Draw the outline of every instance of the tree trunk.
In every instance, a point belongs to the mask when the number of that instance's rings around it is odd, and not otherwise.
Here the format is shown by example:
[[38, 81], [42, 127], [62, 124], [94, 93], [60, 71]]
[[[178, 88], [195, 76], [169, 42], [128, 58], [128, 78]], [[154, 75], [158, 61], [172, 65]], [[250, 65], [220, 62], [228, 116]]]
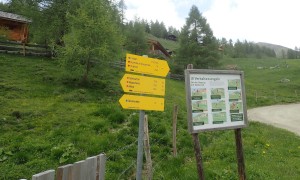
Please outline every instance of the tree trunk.
[[82, 84], [86, 84], [88, 81], [88, 76], [91, 66], [90, 60], [89, 57], [86, 63], [86, 70], [83, 76], [82, 80]]

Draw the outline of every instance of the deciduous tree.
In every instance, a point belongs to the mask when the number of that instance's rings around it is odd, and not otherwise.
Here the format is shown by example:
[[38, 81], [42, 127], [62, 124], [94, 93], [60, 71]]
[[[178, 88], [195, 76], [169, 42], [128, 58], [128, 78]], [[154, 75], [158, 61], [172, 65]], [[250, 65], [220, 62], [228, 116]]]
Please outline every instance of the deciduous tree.
[[115, 18], [115, 10], [109, 0], [87, 0], [81, 2], [78, 9], [73, 14], [69, 13], [67, 16], [67, 20], [69, 23], [70, 32], [66, 34], [63, 38], [65, 46], [62, 50], [62, 54], [61, 60], [66, 69], [73, 73], [78, 72], [83, 75], [82, 80], [83, 82], [87, 82], [89, 73], [95, 63], [96, 64], [103, 63], [116, 58], [120, 54], [122, 41], [122, 37]]

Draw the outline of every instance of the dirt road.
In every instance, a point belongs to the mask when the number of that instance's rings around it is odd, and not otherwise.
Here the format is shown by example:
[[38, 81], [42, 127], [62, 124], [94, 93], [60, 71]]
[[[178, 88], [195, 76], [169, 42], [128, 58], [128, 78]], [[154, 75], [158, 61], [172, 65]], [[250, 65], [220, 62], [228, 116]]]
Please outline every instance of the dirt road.
[[290, 104], [288, 105], [278, 105], [262, 107], [258, 108], [250, 109], [247, 111], [248, 115], [248, 120], [255, 121], [257, 121], [275, 126], [281, 128], [291, 131], [300, 136], [300, 104]]

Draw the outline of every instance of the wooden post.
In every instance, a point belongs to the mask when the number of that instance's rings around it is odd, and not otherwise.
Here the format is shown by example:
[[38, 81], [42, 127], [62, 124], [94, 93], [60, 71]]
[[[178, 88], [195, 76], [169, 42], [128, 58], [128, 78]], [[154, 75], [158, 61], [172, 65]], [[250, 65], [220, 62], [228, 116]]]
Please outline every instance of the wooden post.
[[38, 174], [36, 174], [32, 176], [32, 180], [54, 180], [55, 176], [55, 171], [53, 170], [47, 170], [49, 171], [42, 172]]
[[[198, 135], [198, 133], [194, 133], [192, 134], [194, 145], [194, 149], [196, 160], [197, 169], [198, 173], [198, 176], [200, 180], [204, 180], [205, 178], [204, 179], [203, 167], [202, 160], [201, 149], [199, 140]], [[187, 69], [193, 69], [193, 64], [188, 64]]]
[[205, 178], [204, 179], [203, 167], [202, 160], [201, 149], [199, 140], [198, 135], [198, 133], [194, 133], [192, 134], [194, 143], [194, 148], [196, 160], [197, 169], [198, 173], [198, 176], [200, 180], [204, 180]]
[[146, 161], [146, 168], [147, 178], [148, 180], [152, 180], [152, 175], [153, 177], [152, 170], [152, 162], [150, 150], [150, 143], [149, 136], [148, 121], [148, 117], [149, 116], [145, 115], [144, 122], [144, 146]]
[[235, 129], [236, 148], [237, 156], [238, 170], [239, 176], [239, 180], [246, 180], [245, 167], [243, 152], [242, 140], [241, 133], [241, 129], [239, 128], [237, 129]]
[[103, 153], [97, 156], [97, 169], [96, 180], [105, 180], [105, 175], [106, 159], [106, 155]]
[[68, 165], [58, 167], [56, 175], [56, 179], [59, 180], [68, 180], [72, 179], [73, 167], [73, 165], [72, 164], [68, 164]]
[[23, 56], [26, 56], [26, 53], [25, 42], [23, 44]]
[[173, 140], [172, 138], [173, 144], [173, 156], [176, 157], [177, 155], [177, 149], [176, 142], [176, 138], [177, 134], [176, 136], [177, 130], [177, 121], [178, 109], [178, 105], [174, 105], [173, 112]]
[[255, 96], [256, 102], [257, 103], [258, 96], [257, 89], [255, 92]]

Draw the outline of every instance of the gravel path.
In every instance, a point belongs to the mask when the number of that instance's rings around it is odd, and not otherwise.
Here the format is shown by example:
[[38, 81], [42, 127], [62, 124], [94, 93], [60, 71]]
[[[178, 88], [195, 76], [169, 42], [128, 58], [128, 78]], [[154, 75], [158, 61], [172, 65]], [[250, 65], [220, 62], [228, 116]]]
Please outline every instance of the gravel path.
[[291, 131], [300, 136], [300, 104], [291, 104], [287, 105], [278, 105], [262, 107], [247, 110], [248, 118], [248, 119], [253, 121], [257, 121], [275, 126], [281, 128]]

